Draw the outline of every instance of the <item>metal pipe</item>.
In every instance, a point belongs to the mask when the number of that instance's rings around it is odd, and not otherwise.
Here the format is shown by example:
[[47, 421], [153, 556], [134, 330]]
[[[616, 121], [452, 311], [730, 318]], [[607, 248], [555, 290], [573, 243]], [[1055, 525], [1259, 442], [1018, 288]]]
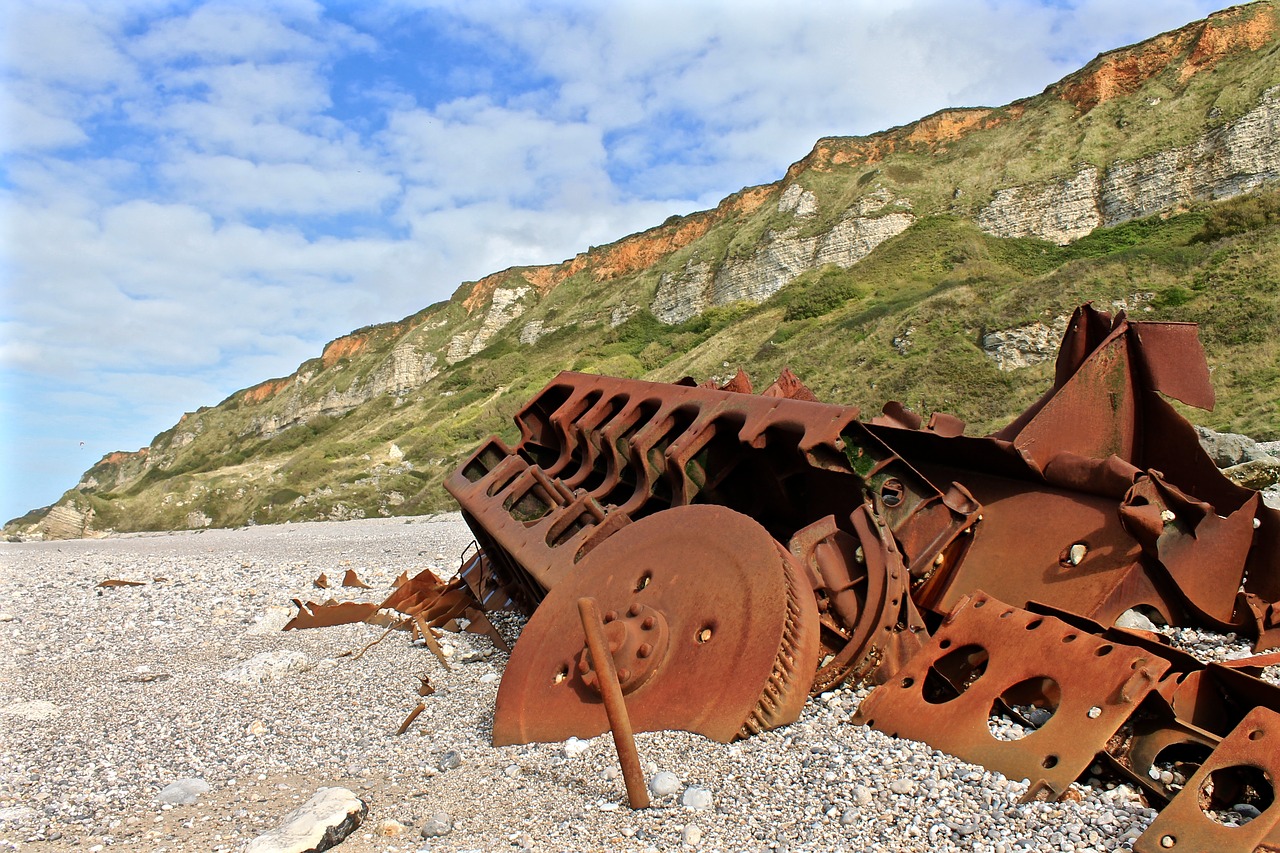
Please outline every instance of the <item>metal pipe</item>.
[[635, 744], [634, 737], [612, 654], [609, 650], [604, 633], [604, 625], [597, 602], [593, 598], [586, 597], [578, 599], [578, 607], [588, 648], [619, 758], [631, 809], [648, 808], [650, 800]]

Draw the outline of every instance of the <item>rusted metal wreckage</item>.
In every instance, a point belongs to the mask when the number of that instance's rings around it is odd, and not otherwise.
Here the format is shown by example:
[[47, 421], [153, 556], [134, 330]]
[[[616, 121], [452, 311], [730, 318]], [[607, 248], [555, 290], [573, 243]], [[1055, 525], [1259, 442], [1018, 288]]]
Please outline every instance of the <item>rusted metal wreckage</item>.
[[[1280, 765], [1280, 689], [1256, 676], [1280, 654], [1262, 654], [1280, 643], [1280, 514], [1222, 475], [1201, 448], [1193, 428], [1164, 397], [1209, 409], [1215, 399], [1194, 324], [1134, 321], [1084, 306], [1075, 311], [1063, 341], [1051, 390], [1012, 423], [990, 437], [965, 437], [962, 421], [937, 412], [927, 420], [893, 403], [865, 422], [857, 408], [821, 403], [789, 372], [758, 396], [743, 373], [721, 388], [562, 373], [515, 415], [521, 437], [514, 448], [492, 437], [445, 482], [481, 547], [449, 585], [431, 576], [404, 609], [423, 633], [465, 615], [472, 629], [497, 637], [483, 612], [510, 607], [529, 615], [500, 685], [492, 735], [496, 745], [592, 736], [613, 728], [633, 805], [646, 804], [630, 732], [682, 728], [725, 742], [795, 721], [808, 696], [844, 683], [877, 683], [853, 721], [918, 740], [1032, 784], [1027, 797], [1056, 799], [1085, 774], [1133, 783], [1161, 813], [1136, 850], [1280, 850], [1280, 807], [1272, 806]], [[1254, 639], [1255, 658], [1208, 666], [1149, 632], [1114, 627], [1129, 610], [1175, 626], [1201, 626]], [[1240, 828], [1221, 823], [1215, 810], [1251, 802], [1260, 813]], [[1026, 736], [1003, 740], [987, 723], [994, 714], [1015, 721]], [[324, 608], [298, 604], [314, 621]]]

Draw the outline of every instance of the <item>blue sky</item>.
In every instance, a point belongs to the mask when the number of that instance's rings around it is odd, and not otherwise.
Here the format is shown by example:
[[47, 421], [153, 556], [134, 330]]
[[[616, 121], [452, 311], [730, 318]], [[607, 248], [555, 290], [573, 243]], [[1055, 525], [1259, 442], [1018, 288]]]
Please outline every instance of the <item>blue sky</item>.
[[794, 3], [611, 0], [607, 2], [223, 2], [7, 0], [0, 14], [0, 468], [0, 521], [52, 502], [106, 452], [141, 448], [186, 412], [269, 377], [286, 375], [330, 340], [362, 325], [395, 320], [448, 297], [460, 283], [512, 265], [551, 262], [716, 202], [741, 187], [776, 180], [822, 136], [866, 134], [911, 121], [947, 106], [997, 105], [1038, 92], [1100, 53], [1181, 26], [1226, 4], [1193, 0], [1042, 2], [1031, 0], [859, 0]]

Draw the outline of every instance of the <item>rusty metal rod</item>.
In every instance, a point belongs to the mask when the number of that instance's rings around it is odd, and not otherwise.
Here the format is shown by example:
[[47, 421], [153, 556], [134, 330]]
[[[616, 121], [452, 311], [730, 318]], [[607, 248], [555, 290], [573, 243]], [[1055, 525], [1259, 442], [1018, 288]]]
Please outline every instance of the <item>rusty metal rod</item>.
[[578, 606], [588, 648], [596, 674], [620, 763], [631, 809], [648, 808], [650, 800], [635, 744], [633, 733], [613, 658], [604, 635], [604, 625], [597, 602], [593, 598], [586, 597], [578, 599]]

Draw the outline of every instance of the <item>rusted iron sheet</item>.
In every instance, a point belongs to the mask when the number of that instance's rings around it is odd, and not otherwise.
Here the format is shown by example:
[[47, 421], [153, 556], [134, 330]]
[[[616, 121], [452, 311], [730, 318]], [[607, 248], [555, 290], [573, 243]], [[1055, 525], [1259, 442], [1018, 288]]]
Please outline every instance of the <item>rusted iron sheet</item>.
[[[721, 385], [686, 379], [671, 385], [563, 372], [518, 412], [516, 445], [491, 437], [446, 480], [480, 546], [448, 584], [428, 572], [405, 581], [379, 606], [399, 612], [431, 644], [434, 629], [462, 622], [502, 642], [484, 613], [510, 607], [531, 615], [499, 687], [493, 741], [500, 744], [601, 734], [676, 728], [727, 741], [794, 720], [807, 693], [850, 682], [877, 683], [856, 718], [1031, 781], [1031, 797], [1057, 797], [1095, 760], [1109, 779], [1133, 783], [1157, 807], [1174, 802], [1157, 846], [1200, 849], [1219, 841], [1215, 830], [1188, 823], [1180, 804], [1208, 796], [1197, 785], [1262, 741], [1272, 758], [1253, 764], [1273, 787], [1276, 749], [1269, 739], [1280, 691], [1254, 675], [1276, 656], [1261, 656], [1234, 666], [1202, 663], [1169, 647], [1158, 634], [1112, 627], [1133, 608], [1175, 625], [1205, 626], [1254, 638], [1256, 653], [1280, 645], [1280, 514], [1222, 475], [1200, 447], [1194, 429], [1162, 395], [1202, 408], [1214, 404], [1207, 366], [1193, 324], [1134, 322], [1084, 305], [1071, 318], [1056, 364], [1053, 388], [991, 437], [966, 436], [964, 422], [942, 412], [925, 417], [892, 402], [868, 422], [852, 407], [823, 403], [788, 370], [757, 397], [743, 371]], [[988, 725], [993, 713], [1025, 723], [1021, 739], [1001, 740]], [[300, 605], [299, 619], [331, 624], [340, 605]], [[1275, 842], [1273, 824], [1254, 819], [1251, 838]], [[578, 604], [588, 598], [604, 609], [598, 626]], [[601, 691], [617, 687], [608, 711]]]
[[817, 664], [818, 624], [815, 600], [798, 564], [760, 525], [741, 514], [720, 506], [689, 506], [664, 511], [626, 527], [584, 558], [576, 571], [555, 587], [525, 626], [499, 687], [494, 722], [495, 745], [595, 736], [610, 728], [594, 665], [587, 651], [577, 601], [593, 597], [604, 613], [605, 633], [634, 732], [683, 729], [725, 742], [795, 720], [802, 707]]
[[[959, 757], [1032, 783], [1032, 790], [1056, 799], [1090, 764], [1169, 667], [1167, 661], [1140, 648], [1105, 641], [1057, 619], [1020, 610], [979, 592], [959, 604], [924, 648], [862, 702], [853, 722], [870, 725], [894, 736], [923, 741]], [[997, 740], [989, 724], [993, 716], [1008, 715], [1018, 720], [1017, 707], [1035, 706], [1033, 717], [1048, 711], [1052, 715], [1036, 728], [1029, 716], [1025, 721], [1031, 731], [1019, 740]]]
[[[1275, 788], [1280, 776], [1280, 713], [1268, 708], [1257, 707], [1253, 709], [1221, 743], [1188, 781], [1182, 793], [1175, 797], [1133, 845], [1138, 853], [1165, 853], [1169, 851], [1212, 851], [1216, 853], [1249, 853], [1261, 849], [1280, 849], [1280, 807], [1275, 804]], [[1240, 803], [1252, 805], [1262, 813], [1242, 825], [1224, 825], [1222, 814]]]
[[[929, 627], [977, 589], [1019, 608], [1044, 599], [1107, 627], [1133, 607], [1158, 614], [1171, 624], [1206, 625], [1258, 636], [1260, 645], [1280, 638], [1280, 548], [1263, 553], [1262, 545], [1280, 543], [1280, 514], [1261, 507], [1255, 493], [1227, 482], [1200, 448], [1193, 430], [1159, 394], [1202, 406], [1213, 402], [1193, 325], [1133, 322], [1082, 305], [1069, 324], [1050, 391], [1006, 428], [987, 438], [965, 437], [963, 422], [941, 413], [926, 419], [893, 402], [867, 423], [854, 408], [821, 403], [788, 371], [761, 396], [750, 396], [751, 381], [741, 372], [723, 386], [667, 385], [565, 372], [515, 415], [521, 438], [513, 448], [495, 438], [480, 447], [447, 481], [485, 556], [465, 575], [473, 593], [566, 625], [575, 618], [573, 596], [554, 595], [566, 583], [584, 597], [597, 594], [596, 582], [582, 569], [592, 554], [643, 521], [689, 505], [720, 505], [752, 519], [795, 558], [817, 603], [820, 651], [811, 688], [820, 691], [845, 680], [888, 682], [929, 639]], [[633, 554], [609, 551], [622, 574], [632, 571]], [[591, 722], [560, 736], [603, 731], [603, 715]], [[532, 696], [508, 691], [506, 705], [535, 704]], [[688, 595], [705, 598], [704, 582], [685, 580]], [[774, 637], [760, 636], [760, 654], [773, 654]]]
[[[507, 649], [505, 641], [488, 618], [485, 609], [472, 593], [465, 579], [460, 576], [447, 583], [429, 569], [423, 569], [411, 579], [397, 578], [392, 593], [381, 602], [338, 602], [331, 599], [323, 603], [292, 601], [298, 609], [297, 615], [285, 626], [284, 630], [330, 627], [361, 622], [376, 622], [412, 630], [419, 624], [432, 628], [453, 624], [459, 619], [468, 620], [465, 630], [489, 637], [499, 648]], [[384, 611], [393, 611], [404, 615], [402, 620], [381, 619], [379, 614]], [[370, 588], [350, 570], [343, 586], [353, 586], [346, 581], [355, 580], [364, 588]]]

